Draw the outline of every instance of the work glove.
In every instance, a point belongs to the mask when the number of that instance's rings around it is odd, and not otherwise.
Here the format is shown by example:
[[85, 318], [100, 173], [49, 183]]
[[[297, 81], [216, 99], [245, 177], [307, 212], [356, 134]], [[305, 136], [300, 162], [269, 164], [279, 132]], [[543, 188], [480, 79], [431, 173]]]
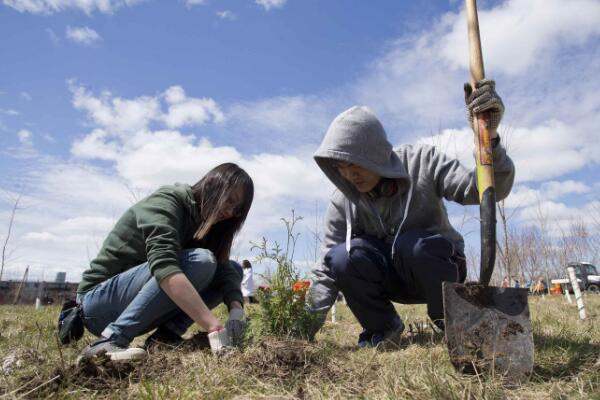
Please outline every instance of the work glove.
[[478, 113], [489, 111], [490, 115], [489, 129], [494, 131], [498, 128], [504, 112], [504, 106], [500, 97], [495, 90], [495, 80], [484, 79], [477, 82], [474, 91], [470, 83], [464, 83], [465, 100], [469, 123], [475, 133], [476, 131], [474, 122]]
[[239, 347], [243, 344], [244, 335], [246, 324], [245, 319], [244, 310], [240, 308], [232, 308], [229, 313], [229, 318], [226, 323], [225, 328], [228, 333], [231, 345]]
[[307, 338], [311, 342], [315, 340], [315, 337], [318, 332], [323, 326], [327, 317], [328, 310], [323, 311], [321, 310], [317, 311], [307, 302], [304, 307], [306, 312], [311, 313], [313, 317], [309, 320], [306, 332]]

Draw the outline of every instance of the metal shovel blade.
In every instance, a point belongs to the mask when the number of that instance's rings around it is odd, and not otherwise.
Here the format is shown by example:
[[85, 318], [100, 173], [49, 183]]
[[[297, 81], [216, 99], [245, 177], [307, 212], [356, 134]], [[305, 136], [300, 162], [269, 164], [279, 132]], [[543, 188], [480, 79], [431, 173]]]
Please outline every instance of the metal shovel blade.
[[445, 334], [451, 362], [457, 370], [467, 373], [486, 373], [504, 376], [508, 382], [524, 381], [533, 369], [534, 348], [532, 330], [528, 305], [528, 290], [519, 288], [503, 288], [486, 286], [478, 284], [463, 284], [444, 282], [442, 286], [445, 322]]

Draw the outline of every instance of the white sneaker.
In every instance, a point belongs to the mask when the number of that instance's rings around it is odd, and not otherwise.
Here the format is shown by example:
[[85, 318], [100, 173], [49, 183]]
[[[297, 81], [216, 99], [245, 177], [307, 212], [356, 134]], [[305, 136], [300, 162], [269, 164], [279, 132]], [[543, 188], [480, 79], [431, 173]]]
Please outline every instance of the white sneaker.
[[135, 347], [124, 347], [106, 338], [102, 338], [87, 346], [81, 353], [77, 360], [77, 364], [83, 359], [90, 359], [102, 354], [106, 354], [111, 361], [119, 362], [138, 361], [145, 359], [147, 357], [147, 353], [144, 349]]

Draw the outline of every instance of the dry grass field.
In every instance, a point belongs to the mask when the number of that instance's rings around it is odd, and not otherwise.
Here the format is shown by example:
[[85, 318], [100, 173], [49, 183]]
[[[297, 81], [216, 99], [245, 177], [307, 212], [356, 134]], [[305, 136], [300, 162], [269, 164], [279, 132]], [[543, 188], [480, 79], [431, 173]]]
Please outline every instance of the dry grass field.
[[[88, 333], [75, 345], [59, 348], [54, 334], [58, 307], [50, 307], [37, 311], [30, 307], [0, 306], [0, 360], [4, 365], [0, 375], [0, 398], [131, 398], [154, 399], [261, 399], [345, 399], [349, 398], [396, 399], [600, 399], [600, 295], [586, 295], [589, 318], [585, 323], [578, 321], [575, 305], [568, 305], [562, 297], [530, 298], [536, 350], [535, 371], [529, 382], [517, 387], [503, 387], [500, 377], [464, 376], [453, 371], [442, 337], [429, 330], [414, 329], [418, 334], [395, 351], [357, 349], [355, 343], [360, 327], [345, 306], [338, 304], [337, 323], [328, 322], [318, 335], [315, 343], [284, 341], [266, 338], [252, 344], [244, 351], [217, 358], [207, 350], [191, 343], [180, 348], [153, 351], [145, 364], [115, 367], [106, 361], [75, 367], [74, 362], [81, 348], [94, 339]], [[424, 321], [425, 314], [423, 306], [399, 306], [398, 310], [408, 324], [414, 327]]]

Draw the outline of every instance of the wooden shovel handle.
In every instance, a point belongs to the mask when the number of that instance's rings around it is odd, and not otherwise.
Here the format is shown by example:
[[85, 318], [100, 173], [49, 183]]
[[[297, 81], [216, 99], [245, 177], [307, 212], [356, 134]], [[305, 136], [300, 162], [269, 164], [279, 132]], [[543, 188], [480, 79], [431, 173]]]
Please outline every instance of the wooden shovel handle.
[[[486, 285], [490, 282], [494, 267], [496, 247], [495, 210], [496, 204], [494, 182], [494, 176], [491, 139], [490, 120], [488, 113], [481, 113], [476, 115], [476, 120], [474, 124], [478, 141], [476, 161], [477, 181], [480, 202], [481, 246], [480, 283]], [[466, 0], [470, 63], [470, 83], [475, 91], [477, 81], [483, 80], [485, 76], [479, 29], [476, 0]]]

